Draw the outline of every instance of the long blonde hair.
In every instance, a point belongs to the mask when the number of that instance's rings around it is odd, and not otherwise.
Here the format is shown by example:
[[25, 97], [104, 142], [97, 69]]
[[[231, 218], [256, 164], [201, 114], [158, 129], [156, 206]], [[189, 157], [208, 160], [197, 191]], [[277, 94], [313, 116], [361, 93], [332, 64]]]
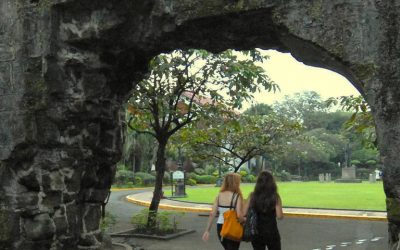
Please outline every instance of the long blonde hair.
[[241, 199], [243, 198], [242, 193], [240, 189], [240, 185], [241, 177], [239, 174], [235, 173], [229, 173], [225, 175], [223, 183], [219, 192], [230, 191], [234, 193], [238, 193]]

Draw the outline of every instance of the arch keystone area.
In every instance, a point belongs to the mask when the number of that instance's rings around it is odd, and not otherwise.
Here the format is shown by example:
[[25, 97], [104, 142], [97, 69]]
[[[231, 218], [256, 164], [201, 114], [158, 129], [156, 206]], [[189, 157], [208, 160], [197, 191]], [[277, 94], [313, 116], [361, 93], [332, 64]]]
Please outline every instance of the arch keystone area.
[[216, 52], [231, 48], [239, 50], [254, 48], [271, 49], [292, 53], [295, 58], [307, 64], [333, 70], [345, 76], [364, 96], [371, 106], [376, 125], [379, 146], [384, 166], [384, 188], [387, 198], [389, 249], [397, 249], [399, 245], [400, 221], [400, 77], [399, 0], [380, 1], [376, 0], [333, 1], [325, 0], [203, 0], [134, 0], [5, 0], [0, 2], [0, 249], [104, 249], [105, 244], [99, 228], [102, 202], [106, 199], [115, 170], [115, 164], [121, 157], [122, 103], [146, 71], [148, 60], [157, 54], [179, 48], [201, 48]]

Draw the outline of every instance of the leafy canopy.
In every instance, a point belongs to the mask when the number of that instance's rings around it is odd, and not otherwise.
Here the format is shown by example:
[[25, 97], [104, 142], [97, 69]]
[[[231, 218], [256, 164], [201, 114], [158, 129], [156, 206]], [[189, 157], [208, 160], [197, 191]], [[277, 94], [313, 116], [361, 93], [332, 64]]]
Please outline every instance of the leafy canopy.
[[240, 108], [242, 101], [252, 99], [252, 94], [262, 88], [271, 91], [276, 91], [279, 87], [269, 79], [262, 67], [255, 63], [269, 59], [256, 50], [251, 51], [239, 52], [228, 50], [218, 54], [213, 54], [203, 50], [192, 49], [187, 51], [176, 50], [169, 54], [162, 54], [154, 58], [150, 64], [150, 73], [145, 79], [138, 83], [128, 103], [128, 109], [130, 113], [129, 126], [136, 131], [153, 135], [160, 142], [166, 140], [184, 126], [204, 116], [210, 115], [213, 110], [219, 110], [217, 106], [223, 106], [227, 109]]

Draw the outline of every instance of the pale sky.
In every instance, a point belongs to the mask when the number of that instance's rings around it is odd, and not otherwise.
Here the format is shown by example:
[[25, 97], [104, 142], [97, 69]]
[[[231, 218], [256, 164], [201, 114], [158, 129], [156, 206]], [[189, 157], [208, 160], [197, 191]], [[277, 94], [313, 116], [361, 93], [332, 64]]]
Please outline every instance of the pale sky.
[[[280, 92], [272, 93], [267, 92], [255, 94], [255, 101], [259, 103], [264, 103], [271, 104], [276, 101], [282, 100], [285, 95], [291, 95], [297, 92], [312, 91], [319, 93], [322, 99], [326, 99], [330, 97], [335, 97], [351, 95], [359, 95], [359, 93], [349, 81], [343, 76], [332, 71], [321, 68], [308, 66], [298, 61], [292, 57], [290, 53], [281, 53], [274, 50], [268, 50], [264, 52], [269, 55], [270, 59], [266, 61], [263, 65], [268, 75], [274, 82], [278, 84], [281, 90]], [[249, 107], [249, 104], [244, 104], [243, 110]]]

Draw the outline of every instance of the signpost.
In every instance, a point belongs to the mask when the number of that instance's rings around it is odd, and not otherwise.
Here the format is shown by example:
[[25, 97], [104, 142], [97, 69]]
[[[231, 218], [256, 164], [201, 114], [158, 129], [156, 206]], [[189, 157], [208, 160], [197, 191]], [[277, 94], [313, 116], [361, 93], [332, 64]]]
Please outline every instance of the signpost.
[[172, 197], [184, 197], [186, 196], [185, 183], [185, 173], [182, 171], [176, 171], [171, 173], [171, 185]]

